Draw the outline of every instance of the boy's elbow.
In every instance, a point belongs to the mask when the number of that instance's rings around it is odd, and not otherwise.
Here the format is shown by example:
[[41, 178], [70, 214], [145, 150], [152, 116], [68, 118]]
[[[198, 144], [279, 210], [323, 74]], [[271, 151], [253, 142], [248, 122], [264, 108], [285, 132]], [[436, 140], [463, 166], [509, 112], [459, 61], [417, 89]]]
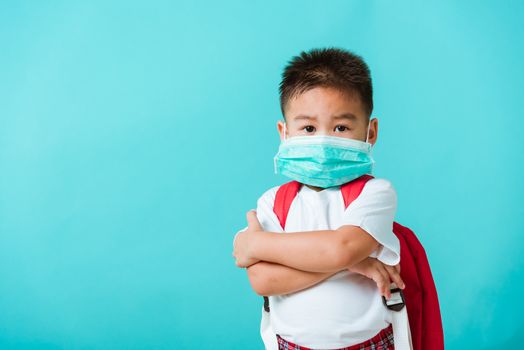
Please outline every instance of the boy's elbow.
[[255, 291], [255, 293], [261, 296], [265, 296], [269, 295], [270, 291], [268, 287], [269, 287], [269, 282], [268, 284], [263, 271], [264, 267], [262, 263], [259, 262], [252, 265], [247, 268], [248, 277], [253, 290]]
[[355, 264], [354, 259], [354, 255], [351, 251], [349, 244], [342, 243], [338, 247], [334, 255], [333, 268], [339, 270], [345, 269], [350, 267]]
[[352, 260], [354, 255], [351, 251], [352, 249], [351, 245], [352, 245], [351, 239], [348, 239], [347, 230], [346, 232], [340, 231], [342, 230], [337, 230], [338, 236], [336, 241], [336, 245], [332, 255], [331, 254], [333, 268], [341, 270], [347, 268], [352, 264]]
[[379, 244], [373, 237], [359, 227], [353, 226], [343, 226], [337, 230], [339, 234], [339, 239], [335, 255], [335, 265], [340, 269], [346, 269], [361, 261], [371, 254], [371, 252], [377, 248]]

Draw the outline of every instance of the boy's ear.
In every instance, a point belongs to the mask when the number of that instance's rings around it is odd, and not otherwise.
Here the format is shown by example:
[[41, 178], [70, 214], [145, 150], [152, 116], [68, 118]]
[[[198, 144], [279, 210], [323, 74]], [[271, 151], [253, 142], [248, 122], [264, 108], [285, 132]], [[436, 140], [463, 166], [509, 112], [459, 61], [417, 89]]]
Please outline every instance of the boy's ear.
[[280, 140], [283, 140], [284, 138], [283, 131], [284, 133], [284, 125], [283, 121], [279, 120], [278, 119], [277, 126], [277, 130], [279, 134], [280, 138]]
[[378, 119], [375, 117], [370, 120], [370, 124], [369, 137], [368, 142], [373, 145], [376, 143], [378, 135]]

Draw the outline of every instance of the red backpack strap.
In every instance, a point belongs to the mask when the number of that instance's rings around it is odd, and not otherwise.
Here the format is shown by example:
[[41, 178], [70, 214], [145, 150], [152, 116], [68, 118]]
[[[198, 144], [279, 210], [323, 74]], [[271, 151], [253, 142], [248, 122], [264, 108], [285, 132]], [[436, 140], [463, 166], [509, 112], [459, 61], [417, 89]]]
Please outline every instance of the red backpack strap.
[[273, 210], [279, 220], [281, 226], [284, 231], [288, 212], [290, 207], [299, 190], [302, 185], [303, 184], [299, 182], [294, 180], [280, 186], [277, 191], [275, 197], [273, 208]]
[[345, 209], [360, 195], [366, 182], [374, 178], [372, 175], [366, 174], [361, 176], [356, 179], [346, 183], [341, 186], [340, 190], [344, 200]]

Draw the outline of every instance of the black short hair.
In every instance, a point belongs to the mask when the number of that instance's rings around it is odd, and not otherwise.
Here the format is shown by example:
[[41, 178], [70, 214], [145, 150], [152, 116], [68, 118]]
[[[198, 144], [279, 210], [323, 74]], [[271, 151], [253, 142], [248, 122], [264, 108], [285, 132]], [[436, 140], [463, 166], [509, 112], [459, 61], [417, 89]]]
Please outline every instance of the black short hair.
[[290, 99], [315, 87], [330, 87], [338, 90], [351, 96], [356, 93], [360, 99], [369, 120], [371, 114], [373, 109], [372, 82], [369, 68], [361, 56], [347, 50], [335, 47], [327, 48], [314, 48], [307, 52], [302, 51], [299, 56], [295, 56], [289, 61], [282, 74], [282, 80], [279, 86], [280, 98], [280, 105], [282, 113], [285, 119], [285, 107]]

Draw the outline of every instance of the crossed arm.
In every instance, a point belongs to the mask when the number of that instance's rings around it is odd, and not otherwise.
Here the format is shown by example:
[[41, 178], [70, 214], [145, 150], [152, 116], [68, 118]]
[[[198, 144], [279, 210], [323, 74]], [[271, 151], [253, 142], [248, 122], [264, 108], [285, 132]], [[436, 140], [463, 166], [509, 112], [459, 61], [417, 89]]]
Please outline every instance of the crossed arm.
[[368, 257], [380, 244], [369, 234], [358, 226], [345, 225], [336, 230], [328, 230], [297, 232], [290, 232], [285, 234], [261, 231], [257, 232], [253, 242], [251, 255], [260, 261], [247, 267], [248, 276], [251, 284], [256, 293], [263, 296], [287, 294], [310, 287], [342, 270], [347, 269]]
[[262, 296], [279, 295], [287, 294], [302, 290], [314, 285], [335, 274], [337, 272], [312, 272], [299, 270], [283, 265], [264, 261], [260, 261], [252, 265], [247, 268], [248, 276], [252, 287], [257, 294]]

